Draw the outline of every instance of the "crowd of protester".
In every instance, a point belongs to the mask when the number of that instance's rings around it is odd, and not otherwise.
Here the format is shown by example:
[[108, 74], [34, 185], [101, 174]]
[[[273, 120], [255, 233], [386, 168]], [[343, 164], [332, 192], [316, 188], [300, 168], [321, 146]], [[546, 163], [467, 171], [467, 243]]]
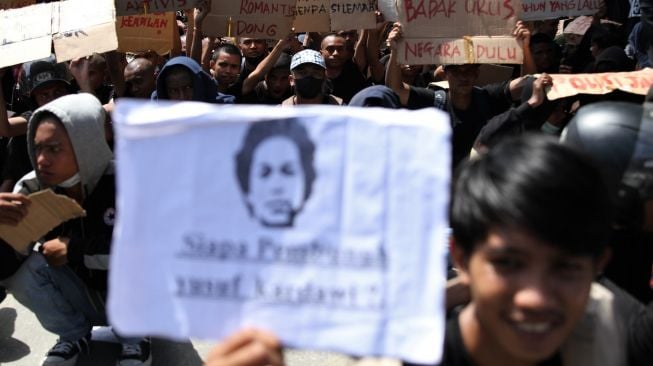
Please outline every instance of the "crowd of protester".
[[[653, 277], [653, 212], [645, 202], [653, 198], [653, 174], [645, 170], [628, 174], [641, 125], [644, 96], [618, 91], [602, 95], [581, 95], [549, 101], [545, 92], [554, 82], [550, 74], [625, 72], [651, 67], [652, 4], [632, 1], [627, 9], [621, 4], [597, 16], [578, 44], [568, 42], [557, 26], [572, 20], [517, 22], [513, 32], [524, 53], [523, 65], [512, 65], [512, 78], [478, 86], [481, 69], [479, 64], [399, 65], [397, 44], [403, 35], [403, 24], [386, 22], [379, 14], [376, 28], [325, 33], [290, 33], [277, 40], [210, 36], [202, 31], [211, 2], [203, 2], [190, 17], [178, 12], [179, 34], [187, 46], [177, 54], [159, 55], [153, 52], [96, 54], [61, 64], [52, 57], [0, 69], [0, 223], [19, 225], [31, 201], [26, 195], [49, 187], [78, 201], [88, 216], [67, 222], [51, 231], [30, 251], [22, 254], [0, 241], [0, 299], [8, 292], [35, 314], [44, 328], [60, 337], [42, 365], [74, 365], [80, 353], [88, 352], [92, 326], [106, 324], [107, 276], [113, 221], [107, 214], [116, 207], [113, 169], [111, 111], [121, 98], [202, 102], [222, 104], [323, 105], [419, 109], [438, 108], [451, 118], [454, 181], [451, 212], [453, 268], [447, 294], [448, 317], [443, 365], [650, 365], [653, 361]], [[244, 330], [217, 346], [206, 363], [217, 365], [282, 365], [281, 343], [266, 331]], [[119, 338], [122, 345], [119, 365], [146, 365], [152, 361], [148, 338]], [[614, 311], [588, 314], [592, 301]], [[580, 321], [592, 316], [593, 324]]]

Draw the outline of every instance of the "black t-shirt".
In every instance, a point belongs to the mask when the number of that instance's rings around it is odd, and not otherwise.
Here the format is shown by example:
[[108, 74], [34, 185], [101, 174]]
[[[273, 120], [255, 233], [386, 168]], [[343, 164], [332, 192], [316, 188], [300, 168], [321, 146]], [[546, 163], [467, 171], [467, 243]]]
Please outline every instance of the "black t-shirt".
[[[472, 91], [472, 100], [470, 106], [465, 110], [459, 110], [453, 107], [448, 100], [445, 104], [451, 118], [453, 129], [453, 167], [457, 166], [461, 161], [468, 157], [477, 136], [490, 118], [510, 108], [511, 102], [509, 87], [509, 82], [504, 82], [481, 87], [474, 87]], [[435, 90], [416, 87], [411, 87], [407, 105], [408, 109], [418, 109], [431, 107], [435, 106]]]
[[[464, 345], [459, 324], [459, 315], [461, 309], [457, 309], [448, 317], [445, 330], [445, 336], [442, 359], [439, 366], [474, 366], [475, 364], [472, 358], [466, 349]], [[562, 360], [558, 352], [554, 356], [538, 364], [540, 366], [562, 366]], [[403, 366], [419, 366], [414, 364], [404, 363]]]
[[353, 61], [349, 60], [344, 64], [342, 71], [339, 76], [330, 80], [333, 90], [330, 94], [340, 97], [344, 102], [348, 104], [353, 96], [361, 90], [370, 85], [369, 83]]

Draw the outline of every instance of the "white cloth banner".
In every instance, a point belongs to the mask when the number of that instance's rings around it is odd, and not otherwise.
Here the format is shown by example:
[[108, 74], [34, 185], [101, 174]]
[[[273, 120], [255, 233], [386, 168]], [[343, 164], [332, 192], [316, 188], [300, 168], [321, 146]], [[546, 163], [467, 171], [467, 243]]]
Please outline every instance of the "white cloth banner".
[[447, 115], [433, 109], [417, 111], [325, 106], [302, 108], [219, 106], [195, 103], [147, 104], [121, 99], [115, 112], [117, 172], [117, 216], [110, 275], [109, 314], [112, 324], [122, 333], [220, 339], [245, 326], [261, 327], [277, 334], [285, 346], [338, 351], [355, 355], [384, 355], [418, 363], [436, 363], [441, 357], [444, 327], [443, 316], [448, 193], [450, 177], [450, 126]]

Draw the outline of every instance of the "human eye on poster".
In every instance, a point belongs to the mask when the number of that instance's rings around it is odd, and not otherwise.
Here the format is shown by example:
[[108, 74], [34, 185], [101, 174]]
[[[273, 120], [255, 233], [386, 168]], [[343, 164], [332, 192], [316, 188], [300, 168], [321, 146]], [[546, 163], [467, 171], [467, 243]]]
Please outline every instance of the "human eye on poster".
[[337, 351], [353, 355], [388, 356], [418, 363], [433, 363], [440, 359], [444, 325], [442, 311], [444, 285], [451, 133], [446, 115], [434, 110], [400, 111], [371, 108], [341, 108], [326, 106], [289, 109], [259, 106], [219, 106], [191, 103], [142, 103], [127, 100], [119, 102], [115, 112], [118, 197], [112, 257], [110, 276], [109, 313], [112, 324], [124, 334], [155, 334], [180, 339], [191, 337], [218, 340], [243, 327], [260, 327], [276, 333], [287, 347]]

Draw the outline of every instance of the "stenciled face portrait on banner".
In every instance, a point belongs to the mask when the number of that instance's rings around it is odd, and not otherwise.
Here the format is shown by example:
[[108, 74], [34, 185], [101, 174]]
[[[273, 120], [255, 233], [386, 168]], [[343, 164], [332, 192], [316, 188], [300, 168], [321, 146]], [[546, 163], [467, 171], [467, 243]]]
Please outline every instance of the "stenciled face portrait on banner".
[[295, 119], [281, 120], [255, 123], [248, 130], [244, 137], [242, 146], [235, 157], [237, 178], [246, 205], [251, 216], [257, 220], [265, 227], [280, 228], [293, 227], [295, 217], [302, 209], [306, 200], [310, 197], [316, 174], [314, 166], [315, 145], [311, 140], [305, 127]]

